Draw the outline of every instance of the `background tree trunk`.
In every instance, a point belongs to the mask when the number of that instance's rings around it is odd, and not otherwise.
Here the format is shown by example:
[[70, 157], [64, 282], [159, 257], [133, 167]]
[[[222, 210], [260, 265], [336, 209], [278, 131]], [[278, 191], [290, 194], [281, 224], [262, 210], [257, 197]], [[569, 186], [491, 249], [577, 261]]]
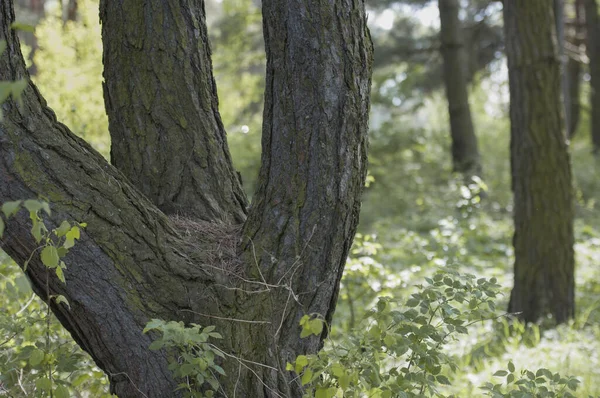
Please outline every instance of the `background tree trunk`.
[[452, 145], [453, 170], [463, 173], [479, 175], [481, 171], [480, 157], [469, 106], [468, 91], [467, 70], [463, 34], [459, 16], [459, 0], [439, 0], [441, 52], [443, 57], [443, 75], [448, 104]]
[[587, 53], [589, 60], [589, 67], [591, 90], [590, 102], [591, 126], [591, 134], [594, 151], [597, 154], [600, 150], [600, 111], [600, 74], [600, 21], [598, 15], [597, 3], [596, 0], [585, 0], [585, 14], [587, 35], [586, 33], [587, 42], [586, 40]]
[[569, 139], [575, 135], [579, 124], [581, 108], [580, 93], [581, 81], [582, 57], [583, 55], [582, 44], [584, 44], [584, 8], [582, 0], [575, 0], [574, 4], [575, 12], [575, 18], [573, 21], [571, 29], [571, 39], [569, 43], [572, 47], [569, 53], [566, 70], [568, 82], [569, 80], [568, 93], [569, 115], [570, 115], [567, 131]]
[[554, 0], [554, 9], [557, 43], [558, 52], [560, 60], [561, 78], [561, 86], [564, 121], [564, 126], [570, 126], [571, 115], [570, 114], [571, 110], [570, 97], [570, 85], [569, 76], [567, 72], [567, 64], [568, 60], [565, 51], [565, 4], [563, 0]]
[[[285, 369], [285, 363], [300, 354], [317, 352], [324, 336], [300, 339], [299, 317], [308, 312], [330, 320], [335, 306], [342, 270], [355, 232], [366, 170], [367, 126], [372, 52], [363, 1], [337, 0], [326, 5], [310, 1], [263, 1], [265, 38], [268, 62], [261, 179], [246, 225], [232, 224], [245, 218], [244, 200], [231, 165], [217, 111], [202, 9], [164, 0], [154, 0], [126, 10], [106, 1], [101, 8], [103, 23], [121, 34], [104, 33], [116, 41], [105, 48], [107, 108], [113, 140], [112, 158], [126, 176], [58, 122], [32, 82], [24, 90], [22, 108], [10, 101], [3, 105], [4, 118], [0, 125], [0, 202], [42, 196], [51, 200], [53, 213], [47, 222], [51, 229], [67, 219], [89, 224], [67, 258], [66, 285], [50, 275], [49, 293], [65, 295], [72, 307], [51, 303], [51, 309], [76, 340], [109, 376], [112, 392], [122, 397], [167, 397], [176, 395], [166, 353], [148, 350], [152, 338], [141, 331], [151, 317], [214, 326], [225, 337], [216, 344], [229, 355], [222, 365], [228, 376], [221, 378], [221, 395], [252, 397], [301, 397], [302, 388]], [[11, 0], [0, 0], [0, 36], [9, 46], [0, 60], [0, 81], [28, 78], [16, 36], [9, 27], [14, 18]], [[29, 231], [28, 217], [23, 214], [10, 220], [0, 246], [21, 266], [37, 246]], [[36, 292], [45, 300], [46, 269], [35, 255], [26, 270]], [[197, 179], [171, 181], [173, 169]], [[194, 218], [167, 217], [155, 204], [170, 212], [188, 214]], [[184, 191], [188, 197], [170, 196], [173, 187]], [[190, 159], [177, 159], [183, 153], [191, 155], [183, 143], [194, 149]], [[176, 108], [189, 101], [191, 114]], [[157, 41], [151, 40], [155, 29], [164, 29]], [[195, 194], [199, 203], [187, 205]], [[163, 171], [154, 176], [154, 167]]]
[[511, 144], [511, 164], [513, 181], [515, 234], [513, 239], [515, 250], [514, 284], [509, 303], [509, 311], [515, 313], [524, 321], [534, 321], [550, 313], [559, 324], [574, 315], [574, 272], [572, 192], [570, 163], [563, 129], [561, 93], [560, 60], [557, 53], [555, 27], [552, 4], [546, 0], [506, 1], [504, 7], [504, 16], [510, 92]]

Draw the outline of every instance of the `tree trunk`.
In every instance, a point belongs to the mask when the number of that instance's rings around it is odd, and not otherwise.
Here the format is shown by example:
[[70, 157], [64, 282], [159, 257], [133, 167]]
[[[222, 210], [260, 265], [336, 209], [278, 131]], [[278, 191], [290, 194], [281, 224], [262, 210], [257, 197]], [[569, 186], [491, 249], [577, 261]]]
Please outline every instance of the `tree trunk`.
[[77, 0], [68, 0], [65, 9], [63, 13], [64, 14], [63, 19], [65, 22], [68, 21], [75, 21], [77, 20], [78, 8], [78, 4]]
[[568, 96], [569, 116], [567, 127], [568, 138], [572, 138], [575, 134], [579, 124], [581, 107], [580, 96], [582, 60], [581, 61], [583, 39], [584, 13], [582, 0], [575, 0], [574, 6], [575, 8], [575, 19], [573, 25], [570, 43], [572, 44], [573, 48], [571, 55], [568, 57], [566, 70], [568, 83]]
[[511, 162], [514, 198], [514, 214], [515, 232], [513, 241], [515, 250], [514, 284], [509, 303], [509, 311], [517, 314], [521, 319], [532, 322], [547, 314], [551, 314], [556, 322], [564, 322], [574, 315], [574, 282], [573, 221], [571, 175], [569, 156], [563, 128], [561, 94], [560, 60], [558, 54], [552, 4], [545, 0], [505, 1], [504, 16], [507, 54], [509, 73], [511, 133]]
[[[167, 353], [148, 350], [152, 338], [141, 331], [151, 317], [214, 326], [225, 337], [216, 344], [229, 356], [221, 364], [228, 375], [221, 377], [219, 395], [234, 397], [302, 397], [302, 388], [285, 369], [286, 360], [319, 350], [324, 336], [300, 339], [298, 321], [303, 314], [317, 314], [330, 321], [334, 309], [344, 264], [355, 232], [366, 171], [367, 126], [372, 52], [363, 1], [337, 0], [323, 4], [312, 1], [263, 0], [263, 9], [267, 64], [262, 163], [259, 186], [246, 223], [246, 200], [232, 167], [220, 119], [206, 33], [203, 1], [181, 4], [172, 0], [152, 0], [139, 5], [104, 1], [101, 6], [104, 39], [105, 97], [110, 123], [114, 167], [57, 120], [34, 85], [29, 83], [23, 94], [21, 108], [13, 100], [3, 104], [4, 118], [0, 123], [0, 202], [43, 196], [52, 202], [51, 229], [67, 219], [89, 224], [67, 258], [66, 284], [51, 276], [49, 282], [50, 294], [63, 294], [72, 306], [49, 304], [60, 321], [110, 378], [112, 392], [121, 397], [177, 397]], [[15, 33], [8, 28], [14, 18], [11, 0], [0, 0], [0, 38], [7, 41], [8, 49], [0, 59], [0, 81], [28, 78]], [[28, 217], [21, 215], [10, 220], [0, 246], [21, 266], [37, 246], [29, 231]], [[35, 255], [26, 270], [36, 292], [45, 300], [46, 269]]]
[[594, 153], [600, 152], [600, 21], [598, 16], [598, 12], [596, 0], [585, 0], [585, 10], [586, 28], [587, 32], [586, 37], [587, 54], [589, 59], [589, 67], [591, 90], [590, 103], [591, 113], [591, 134]]
[[569, 76], [567, 72], [567, 62], [568, 62], [565, 51], [565, 19], [564, 0], [554, 0], [554, 9], [557, 43], [558, 52], [560, 61], [561, 75], [561, 83], [562, 99], [564, 119], [564, 126], [570, 126], [571, 114], [570, 116], [571, 108], [570, 99]]
[[449, 114], [452, 143], [452, 157], [454, 170], [465, 174], [480, 175], [481, 171], [480, 157], [469, 106], [468, 91], [467, 69], [463, 34], [459, 16], [459, 0], [438, 0], [440, 16], [440, 25], [441, 51], [443, 58], [443, 75], [448, 103]]
[[232, 165], [226, 142], [226, 135], [219, 115], [216, 87], [213, 77], [203, 0], [193, 0], [188, 4], [171, 0], [140, 2], [125, 5], [119, 2], [102, 0], [100, 4], [100, 16], [102, 24], [105, 102], [107, 111], [112, 142], [111, 161], [145, 195], [163, 211], [169, 214], [184, 214], [207, 220], [221, 220], [242, 223], [245, 219], [247, 201]]

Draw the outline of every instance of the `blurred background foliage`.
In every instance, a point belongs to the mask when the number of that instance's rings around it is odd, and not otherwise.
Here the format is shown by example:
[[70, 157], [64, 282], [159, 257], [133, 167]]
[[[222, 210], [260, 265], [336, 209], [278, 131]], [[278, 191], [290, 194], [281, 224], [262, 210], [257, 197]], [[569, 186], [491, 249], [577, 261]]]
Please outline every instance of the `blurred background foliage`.
[[[455, 265], [463, 272], [498, 279], [504, 293], [496, 307], [506, 309], [512, 280], [512, 198], [510, 182], [507, 72], [503, 55], [501, 3], [495, 1], [465, 0], [461, 17], [467, 37], [471, 107], [484, 170], [483, 177], [465, 185], [463, 177], [452, 173], [448, 116], [442, 84], [438, 34], [439, 22], [436, 2], [373, 0], [369, 3], [371, 32], [376, 48], [371, 117], [369, 182], [364, 196], [360, 229], [346, 269], [332, 331], [333, 336], [349, 333], [366, 318], [380, 295], [407, 299], [417, 283], [440, 267]], [[599, 160], [591, 154], [588, 108], [583, 107], [577, 134], [570, 146], [576, 189], [576, 247], [577, 315], [573, 323], [550, 329], [540, 325], [509, 324], [503, 317], [473, 325], [469, 334], [446, 347], [460, 367], [441, 392], [464, 397], [480, 395], [478, 388], [511, 358], [519, 367], [545, 368], [579, 376], [582, 384], [577, 396], [600, 396], [600, 214], [597, 201], [600, 196]], [[60, 120], [108, 158], [110, 145], [102, 91], [102, 50], [97, 0], [78, 0], [75, 19], [57, 2], [17, 0], [17, 18], [36, 25], [35, 36], [23, 37], [32, 55], [32, 78]], [[220, 108], [235, 166], [240, 171], [247, 193], [252, 196], [260, 162], [260, 144], [265, 61], [259, 1], [207, 0], [206, 4]], [[14, 396], [34, 396], [37, 365], [27, 361], [28, 351], [43, 343], [45, 310], [16, 266], [5, 256], [0, 256], [0, 384]], [[70, 362], [57, 366], [57, 379], [63, 380], [73, 395], [95, 397], [107, 391], [106, 379], [53, 319], [52, 340], [58, 364], [64, 357]], [[580, 100], [586, 104], [589, 88], [584, 77]]]

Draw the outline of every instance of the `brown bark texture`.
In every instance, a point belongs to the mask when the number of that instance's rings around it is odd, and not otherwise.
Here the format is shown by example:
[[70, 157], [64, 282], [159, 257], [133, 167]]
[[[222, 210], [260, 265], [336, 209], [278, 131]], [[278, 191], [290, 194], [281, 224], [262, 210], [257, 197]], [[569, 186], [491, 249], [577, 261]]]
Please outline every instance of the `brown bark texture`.
[[600, 20], [598, 16], [598, 9], [596, 0], [584, 0], [585, 4], [586, 36], [587, 40], [586, 43], [587, 53], [589, 60], [589, 67], [591, 91], [590, 97], [591, 133], [592, 142], [595, 154], [600, 151]]
[[[112, 165], [58, 121], [35, 86], [30, 82], [22, 95], [22, 107], [12, 100], [1, 105], [5, 117], [0, 123], [0, 202], [43, 196], [51, 202], [52, 216], [45, 221], [50, 229], [67, 220], [87, 223], [81, 239], [67, 256], [66, 284], [50, 276], [49, 293], [65, 295], [71, 308], [53, 302], [49, 305], [60, 321], [110, 378], [112, 392], [121, 397], [175, 397], [176, 382], [168, 369], [169, 353], [147, 349], [153, 338], [141, 331], [152, 317], [214, 326], [225, 337], [216, 343], [226, 354], [218, 395], [233, 397], [302, 397], [302, 386], [284, 366], [298, 355], [317, 352], [325, 336], [300, 339], [299, 319], [305, 314], [314, 314], [331, 321], [346, 258], [355, 233], [365, 176], [372, 49], [363, 1], [266, 0], [262, 2], [267, 60], [262, 162], [259, 186], [249, 210], [231, 161], [219, 115], [205, 22], [203, 1], [152, 0], [145, 2], [101, 2], [100, 13], [103, 25], [105, 97], [112, 139]], [[7, 50], [0, 58], [0, 81], [28, 78], [15, 33], [9, 27], [14, 18], [12, 0], [0, 0], [0, 40], [7, 41]], [[29, 231], [31, 227], [24, 213], [10, 219], [0, 245], [21, 266], [37, 246]], [[46, 271], [36, 255], [25, 270], [36, 292], [45, 298]]]
[[438, 0], [440, 16], [440, 31], [441, 51], [443, 58], [443, 75], [448, 105], [452, 143], [451, 148], [454, 171], [474, 175], [481, 175], [481, 166], [477, 140], [474, 129], [469, 105], [468, 90], [467, 64], [463, 31], [459, 17], [459, 11], [460, 7], [459, 0]]
[[579, 125], [581, 109], [581, 102], [580, 98], [581, 92], [582, 68], [582, 57], [584, 52], [583, 48], [585, 33], [584, 27], [585, 25], [583, 0], [574, 0], [575, 17], [571, 25], [569, 42], [572, 47], [568, 57], [566, 69], [568, 88], [566, 107], [568, 104], [569, 113], [569, 117], [567, 125], [567, 134], [570, 139], [575, 135]]
[[510, 298], [509, 311], [526, 321], [536, 321], [543, 316], [550, 315], [559, 323], [571, 318], [574, 312], [574, 286], [573, 213], [570, 160], [564, 134], [561, 97], [560, 59], [558, 55], [552, 3], [545, 0], [505, 2], [504, 16], [510, 92], [511, 151], [512, 184], [514, 195], [514, 216], [515, 232], [513, 241], [515, 250], [514, 285]]

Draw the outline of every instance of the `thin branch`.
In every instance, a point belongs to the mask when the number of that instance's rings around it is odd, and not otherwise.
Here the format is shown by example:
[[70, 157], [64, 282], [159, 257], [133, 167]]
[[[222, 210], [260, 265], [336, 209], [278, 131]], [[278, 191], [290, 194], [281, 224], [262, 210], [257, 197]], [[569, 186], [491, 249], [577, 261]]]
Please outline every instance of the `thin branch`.
[[233, 321], [238, 322], [254, 324], [269, 324], [272, 322], [266, 321], [258, 321], [239, 319], [237, 318], [223, 317], [212, 315], [210, 315], [202, 313], [187, 309], [182, 309], [178, 311], [187, 312], [189, 312], [198, 315], [210, 318]]

